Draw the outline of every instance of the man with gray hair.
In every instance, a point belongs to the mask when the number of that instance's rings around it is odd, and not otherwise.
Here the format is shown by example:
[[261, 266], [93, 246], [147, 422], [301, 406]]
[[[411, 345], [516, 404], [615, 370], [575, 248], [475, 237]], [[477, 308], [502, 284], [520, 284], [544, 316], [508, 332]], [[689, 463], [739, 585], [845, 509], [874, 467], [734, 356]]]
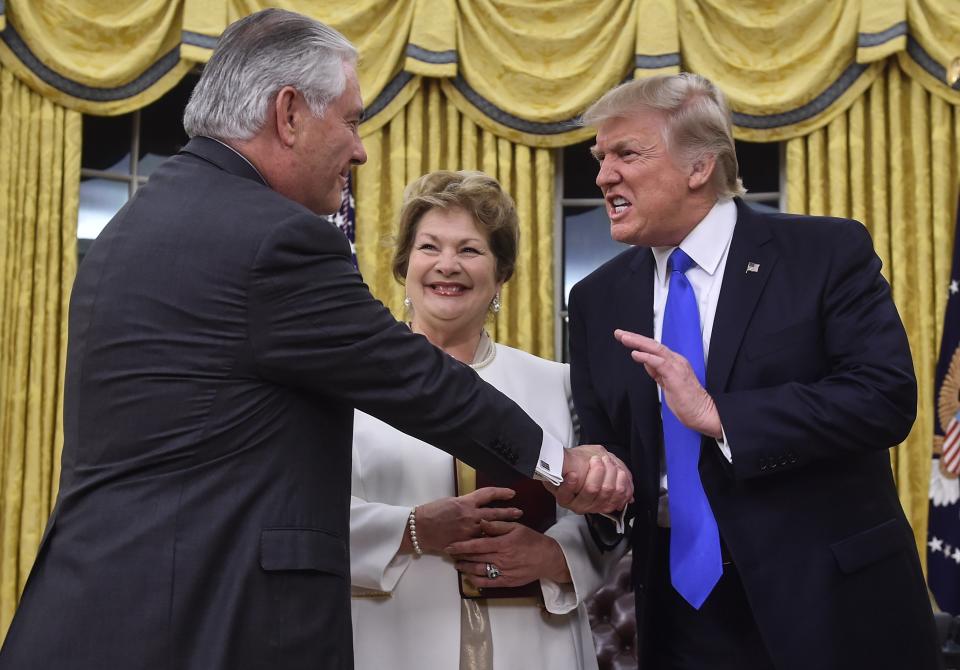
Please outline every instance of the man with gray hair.
[[[700, 75], [684, 74], [628, 82], [607, 93], [584, 114], [584, 123], [597, 129], [594, 152], [613, 239], [634, 245], [573, 287], [570, 298], [570, 341], [573, 393], [585, 440], [602, 444], [630, 465], [635, 478], [632, 543], [640, 665], [645, 670], [678, 669], [751, 670], [931, 669], [938, 667], [936, 637], [913, 535], [899, 502], [887, 451], [907, 436], [916, 414], [916, 383], [907, 339], [866, 229], [852, 220], [762, 213], [743, 203], [729, 113], [722, 93]], [[602, 545], [617, 540], [600, 518], [591, 518], [595, 536]]]
[[557, 494], [573, 508], [607, 511], [623, 506], [633, 494], [628, 471], [599, 446], [565, 450], [515, 405], [464, 367], [395, 320], [369, 293], [352, 265], [348, 243], [336, 227], [318, 216], [336, 211], [349, 170], [367, 159], [357, 133], [362, 111], [353, 47], [342, 36], [316, 21], [282, 10], [265, 10], [233, 24], [222, 36], [185, 112], [188, 146], [159, 168], [97, 238], [79, 269], [71, 301], [64, 415], [63, 465], [58, 499], [0, 658], [0, 669], [224, 670], [352, 667], [348, 546], [352, 415], [354, 406], [487, 471], [534, 476], [558, 485]]

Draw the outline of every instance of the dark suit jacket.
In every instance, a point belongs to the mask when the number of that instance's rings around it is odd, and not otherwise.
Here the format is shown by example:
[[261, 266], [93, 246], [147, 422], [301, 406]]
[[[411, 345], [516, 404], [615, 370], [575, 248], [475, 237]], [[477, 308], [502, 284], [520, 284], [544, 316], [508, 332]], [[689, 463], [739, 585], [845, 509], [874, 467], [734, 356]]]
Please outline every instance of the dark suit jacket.
[[400, 324], [370, 294], [353, 267], [348, 244], [339, 229], [268, 188], [244, 159], [213, 140], [200, 137], [160, 168], [102, 232], [79, 269], [71, 301], [64, 420], [65, 443], [59, 497], [28, 584], [0, 656], [2, 670], [86, 668], [98, 670], [352, 668], [348, 550], [352, 416], [354, 406], [484, 469], [533, 474], [543, 432], [519, 408], [463, 366]]
[[[738, 201], [738, 219], [728, 256], [711, 339], [706, 377], [733, 453], [730, 465], [712, 439], [703, 439], [699, 471], [722, 536], [739, 571], [762, 636], [779, 670], [820, 670], [860, 668], [919, 669], [937, 668], [935, 634], [913, 535], [902, 510], [891, 473], [888, 449], [906, 438], [916, 415], [916, 383], [907, 339], [866, 229], [850, 220], [759, 214]], [[620, 254], [574, 287], [570, 301], [570, 339], [573, 391], [585, 442], [601, 442], [632, 465], [636, 490], [633, 567], [641, 651], [644, 630], [657, 612], [645, 610], [644, 585], [648, 583], [656, 525], [661, 429], [657, 386], [612, 335], [616, 327], [653, 337], [654, 258], [650, 249], [637, 247]], [[759, 265], [758, 272], [745, 272], [748, 261]]]

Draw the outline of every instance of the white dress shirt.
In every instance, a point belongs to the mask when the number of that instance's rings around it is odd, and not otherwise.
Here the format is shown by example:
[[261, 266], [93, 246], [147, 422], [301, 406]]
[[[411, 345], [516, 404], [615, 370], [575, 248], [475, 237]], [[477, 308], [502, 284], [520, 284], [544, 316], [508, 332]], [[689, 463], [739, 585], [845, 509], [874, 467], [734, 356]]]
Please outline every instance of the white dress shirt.
[[[679, 246], [695, 263], [686, 273], [697, 300], [705, 361], [709, 358], [710, 341], [728, 253], [737, 219], [737, 210], [734, 202], [728, 199], [717, 202], [710, 211], [684, 239]], [[669, 288], [668, 258], [676, 247], [670, 246], [652, 248], [656, 264], [653, 301], [654, 337], [658, 342], [662, 339], [663, 316]], [[658, 524], [665, 527], [669, 526], [666, 462], [661, 452], [660, 500], [658, 514]], [[725, 438], [716, 442], [728, 461], [732, 462], [731, 450]]]

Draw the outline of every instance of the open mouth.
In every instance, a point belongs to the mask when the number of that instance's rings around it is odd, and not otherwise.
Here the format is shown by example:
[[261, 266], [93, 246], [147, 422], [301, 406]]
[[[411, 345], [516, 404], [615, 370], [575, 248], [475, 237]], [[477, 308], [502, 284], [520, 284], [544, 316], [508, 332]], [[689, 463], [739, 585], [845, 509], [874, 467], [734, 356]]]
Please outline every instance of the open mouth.
[[437, 283], [428, 285], [428, 288], [435, 294], [443, 296], [459, 296], [466, 292], [468, 289], [464, 286], [460, 284], [446, 283]]
[[606, 201], [608, 210], [608, 214], [611, 219], [616, 219], [621, 217], [633, 204], [621, 196], [615, 196], [607, 196]]

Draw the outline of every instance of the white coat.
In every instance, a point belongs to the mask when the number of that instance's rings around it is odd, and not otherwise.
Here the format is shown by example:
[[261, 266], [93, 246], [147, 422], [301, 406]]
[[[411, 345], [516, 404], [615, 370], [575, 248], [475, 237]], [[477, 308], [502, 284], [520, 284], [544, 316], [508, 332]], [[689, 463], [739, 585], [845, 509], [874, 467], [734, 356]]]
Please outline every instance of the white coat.
[[[360, 412], [355, 413], [351, 516], [351, 575], [354, 592], [352, 607], [355, 661], [356, 670], [456, 670], [460, 665], [460, 600], [457, 575], [452, 560], [436, 555], [397, 554], [411, 507], [455, 494], [453, 457]], [[540, 666], [560, 670], [596, 669], [597, 663], [583, 599], [601, 584], [606, 567], [619, 557], [618, 551], [601, 555], [590, 538], [584, 518], [558, 509], [558, 522], [545, 533], [559, 542], [573, 579], [572, 586], [540, 580], [546, 611], [529, 601], [488, 600], [494, 670], [529, 670]], [[573, 446], [576, 434], [571, 420], [569, 366], [542, 359], [497, 343], [494, 361], [476, 370], [481, 377], [519, 404], [533, 419], [567, 446]]]

